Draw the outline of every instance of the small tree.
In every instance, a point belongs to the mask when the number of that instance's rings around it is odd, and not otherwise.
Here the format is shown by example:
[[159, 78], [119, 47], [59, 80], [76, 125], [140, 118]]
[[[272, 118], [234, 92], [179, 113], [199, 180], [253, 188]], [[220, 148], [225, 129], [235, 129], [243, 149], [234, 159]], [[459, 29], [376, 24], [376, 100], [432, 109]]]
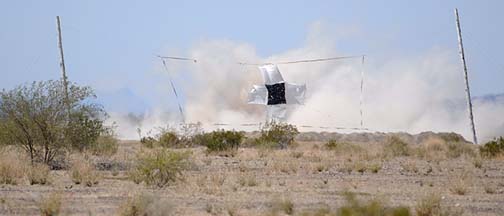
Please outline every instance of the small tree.
[[63, 86], [61, 81], [56, 81], [50, 80], [46, 81], [34, 82], [29, 85], [25, 85], [19, 86], [9, 91], [3, 90], [0, 93], [0, 130], [3, 131], [0, 137], [2, 143], [19, 146], [23, 148], [30, 156], [32, 162], [37, 161], [41, 161], [45, 163], [49, 163], [58, 155], [68, 149], [77, 149], [82, 150], [87, 146], [95, 142], [101, 133], [105, 130], [103, 126], [103, 120], [106, 114], [100, 105], [90, 102], [90, 99], [96, 97], [90, 87], [80, 87], [71, 83], [68, 93], [68, 98], [65, 96]]

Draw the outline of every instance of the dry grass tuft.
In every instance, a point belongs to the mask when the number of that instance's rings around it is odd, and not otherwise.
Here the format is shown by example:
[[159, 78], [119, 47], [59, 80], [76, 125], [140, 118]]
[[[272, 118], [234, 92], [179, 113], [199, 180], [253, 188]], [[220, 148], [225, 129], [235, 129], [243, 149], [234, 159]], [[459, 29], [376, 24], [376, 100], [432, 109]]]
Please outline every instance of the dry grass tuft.
[[43, 197], [41, 201], [39, 203], [39, 209], [42, 216], [54, 216], [59, 215], [61, 210], [62, 202], [61, 194], [57, 193], [52, 193], [54, 194], [51, 194], [47, 197]]
[[313, 173], [328, 172], [331, 166], [331, 164], [330, 163], [326, 161], [324, 161], [316, 163], [313, 167]]
[[28, 167], [27, 170], [26, 174], [29, 181], [31, 185], [38, 184], [44, 185], [50, 183], [50, 171], [49, 166], [45, 165], [47, 164], [36, 163]]
[[417, 216], [458, 216], [463, 214], [463, 211], [461, 209], [457, 209], [445, 207], [444, 208], [441, 204], [442, 199], [439, 195], [432, 193], [420, 199], [417, 203], [415, 207], [415, 211]]
[[173, 209], [172, 204], [165, 199], [164, 199], [145, 193], [135, 195], [129, 199], [124, 203], [122, 205], [118, 210], [118, 215], [123, 216], [166, 216], [173, 215]]
[[294, 210], [295, 205], [294, 204], [290, 199], [286, 198], [276, 198], [272, 200], [271, 205], [271, 210], [270, 215], [277, 215], [281, 212], [288, 215], [293, 215], [295, 208]]
[[471, 185], [471, 179], [469, 174], [466, 170], [459, 175], [452, 177], [452, 179], [450, 181], [449, 190], [453, 193], [459, 195], [464, 195], [468, 193], [468, 190]]
[[402, 170], [403, 170], [410, 173], [418, 173], [419, 171], [419, 169], [415, 161], [413, 160], [408, 160], [402, 163], [401, 162], [401, 166]]
[[337, 215], [344, 216], [366, 215], [387, 216], [407, 216], [411, 215], [409, 208], [405, 207], [386, 207], [379, 199], [375, 199], [365, 202], [359, 201], [354, 193], [346, 192], [345, 195], [346, 200], [346, 204], [338, 209]]
[[296, 174], [298, 170], [299, 165], [298, 162], [294, 161], [295, 160], [287, 161], [280, 161], [277, 160], [273, 161], [273, 171], [288, 174]]
[[382, 166], [382, 163], [370, 163], [372, 164], [368, 164], [368, 170], [369, 170], [373, 173], [377, 173], [381, 170]]
[[219, 194], [223, 191], [221, 189], [226, 181], [226, 175], [222, 175], [221, 173], [211, 173], [213, 174], [195, 176], [195, 183], [199, 191], [200, 191], [207, 194]]
[[485, 184], [484, 185], [484, 189], [485, 193], [490, 194], [495, 194], [497, 190], [497, 187], [495, 185], [491, 184], [487, 184], [489, 183]]
[[74, 160], [74, 161], [70, 170], [69, 170], [72, 181], [76, 184], [82, 184], [87, 186], [90, 187], [99, 183], [101, 177], [94, 167], [90, 162], [85, 159], [81, 158], [81, 159]]
[[305, 152], [299, 151], [291, 151], [290, 156], [291, 154], [291, 157], [298, 159], [303, 157], [304, 153]]
[[259, 185], [255, 175], [251, 174], [241, 174], [238, 178], [238, 184], [243, 187], [245, 186], [252, 187], [257, 186]]
[[477, 156], [476, 151], [477, 151], [476, 147], [472, 144], [460, 141], [454, 141], [455, 139], [448, 139], [448, 141], [444, 139], [438, 138], [430, 138], [423, 142], [422, 146], [415, 149], [418, 157], [429, 160], [438, 161], [444, 160], [448, 158], [458, 158], [464, 156], [471, 158]]
[[478, 156], [476, 157], [472, 160], [472, 162], [474, 166], [474, 167], [479, 169], [483, 168], [483, 164], [484, 162], [482, 158]]
[[366, 149], [356, 144], [343, 142], [339, 142], [335, 140], [329, 140], [328, 142], [324, 144], [324, 147], [328, 150], [330, 150], [334, 152], [338, 155], [344, 155], [353, 156], [357, 155], [366, 154]]
[[14, 154], [11, 152], [2, 152], [0, 155], [0, 184], [7, 184], [16, 185], [21, 182], [22, 179], [24, 175], [25, 165], [22, 160], [18, 156], [20, 155]]

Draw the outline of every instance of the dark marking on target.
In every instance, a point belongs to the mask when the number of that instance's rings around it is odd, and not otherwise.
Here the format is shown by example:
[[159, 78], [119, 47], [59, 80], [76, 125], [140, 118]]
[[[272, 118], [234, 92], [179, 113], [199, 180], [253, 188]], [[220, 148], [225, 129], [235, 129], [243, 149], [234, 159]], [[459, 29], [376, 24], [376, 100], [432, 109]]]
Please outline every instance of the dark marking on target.
[[285, 83], [277, 83], [275, 84], [269, 85], [267, 84], [265, 85], [267, 89], [268, 93], [268, 100], [267, 105], [273, 105], [282, 104], [286, 104], [285, 89]]

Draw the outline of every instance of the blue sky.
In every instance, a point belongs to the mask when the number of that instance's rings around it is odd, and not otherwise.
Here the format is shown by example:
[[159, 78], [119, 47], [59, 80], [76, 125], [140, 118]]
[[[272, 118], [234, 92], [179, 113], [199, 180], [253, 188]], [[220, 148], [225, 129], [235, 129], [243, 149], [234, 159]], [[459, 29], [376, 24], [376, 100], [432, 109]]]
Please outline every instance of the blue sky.
[[246, 43], [254, 46], [258, 55], [266, 57], [301, 46], [306, 39], [308, 30], [313, 23], [323, 22], [332, 34], [337, 36], [337, 47], [340, 52], [348, 54], [366, 54], [376, 63], [406, 56], [418, 56], [436, 49], [442, 49], [457, 52], [457, 42], [453, 8], [458, 7], [461, 14], [465, 43], [469, 65], [473, 96], [504, 93], [504, 64], [501, 60], [502, 55], [504, 31], [501, 27], [504, 16], [500, 11], [504, 5], [502, 1], [335, 1], [136, 1], [102, 1], [98, 0], [76, 1], [0, 1], [0, 74], [0, 88], [8, 89], [20, 84], [37, 80], [58, 79], [59, 73], [55, 15], [62, 16], [64, 44], [68, 75], [72, 81], [92, 86], [107, 99], [110, 92], [121, 91], [127, 102], [129, 94], [144, 97], [143, 105], [128, 105], [122, 109], [137, 111], [142, 107], [156, 105], [158, 96], [149, 96], [149, 84], [156, 79], [147, 75], [155, 69], [159, 63], [154, 54], [183, 53], [202, 40], [223, 39]]

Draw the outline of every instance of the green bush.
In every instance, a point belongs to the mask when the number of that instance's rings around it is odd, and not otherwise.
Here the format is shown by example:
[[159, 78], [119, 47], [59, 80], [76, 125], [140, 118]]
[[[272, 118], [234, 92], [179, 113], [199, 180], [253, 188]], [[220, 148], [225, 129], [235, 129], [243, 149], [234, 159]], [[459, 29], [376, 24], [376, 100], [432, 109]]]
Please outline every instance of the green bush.
[[293, 144], [296, 136], [300, 133], [295, 126], [290, 124], [282, 123], [277, 123], [273, 122], [268, 124], [261, 128], [260, 137], [256, 139], [256, 145], [280, 148], [284, 149]]
[[383, 150], [383, 154], [386, 156], [391, 156], [395, 157], [400, 156], [408, 156], [411, 154], [411, 150], [408, 144], [399, 138], [395, 136], [392, 136], [388, 138], [386, 142]]
[[40, 161], [48, 164], [58, 156], [63, 155], [65, 150], [74, 149], [82, 150], [95, 142], [104, 129], [103, 123], [106, 113], [99, 104], [91, 103], [92, 99], [96, 97], [90, 87], [80, 87], [70, 82], [67, 98], [62, 81], [48, 81], [34, 82], [30, 85], [19, 86], [9, 91], [4, 90], [0, 91], [0, 131], [4, 131], [0, 135], [0, 142], [20, 147], [28, 153], [32, 162]]
[[169, 148], [177, 147], [177, 146], [179, 143], [179, 138], [175, 132], [167, 131], [162, 133], [161, 133], [158, 139], [158, 145], [162, 147]]
[[190, 133], [186, 131], [182, 131], [180, 135], [172, 129], [161, 128], [159, 133], [155, 137], [149, 136], [140, 138], [142, 145], [148, 148], [160, 147], [167, 148], [181, 148], [188, 147], [192, 146], [192, 142], [193, 136], [186, 134]]
[[196, 139], [197, 139], [200, 144], [207, 147], [207, 152], [220, 152], [232, 150], [236, 150], [242, 142], [244, 138], [244, 133], [235, 131], [218, 130], [210, 133], [206, 133], [201, 135], [198, 135]]
[[484, 145], [479, 148], [481, 156], [486, 157], [495, 157], [504, 154], [504, 138], [502, 137], [498, 137], [500, 138], [497, 138], [484, 144]]
[[182, 176], [182, 172], [189, 167], [189, 157], [192, 152], [182, 152], [170, 151], [166, 149], [161, 149], [154, 152], [144, 152], [139, 154], [133, 169], [130, 171], [129, 176], [135, 183], [139, 183], [143, 182], [150, 186], [163, 187], [181, 178]]

